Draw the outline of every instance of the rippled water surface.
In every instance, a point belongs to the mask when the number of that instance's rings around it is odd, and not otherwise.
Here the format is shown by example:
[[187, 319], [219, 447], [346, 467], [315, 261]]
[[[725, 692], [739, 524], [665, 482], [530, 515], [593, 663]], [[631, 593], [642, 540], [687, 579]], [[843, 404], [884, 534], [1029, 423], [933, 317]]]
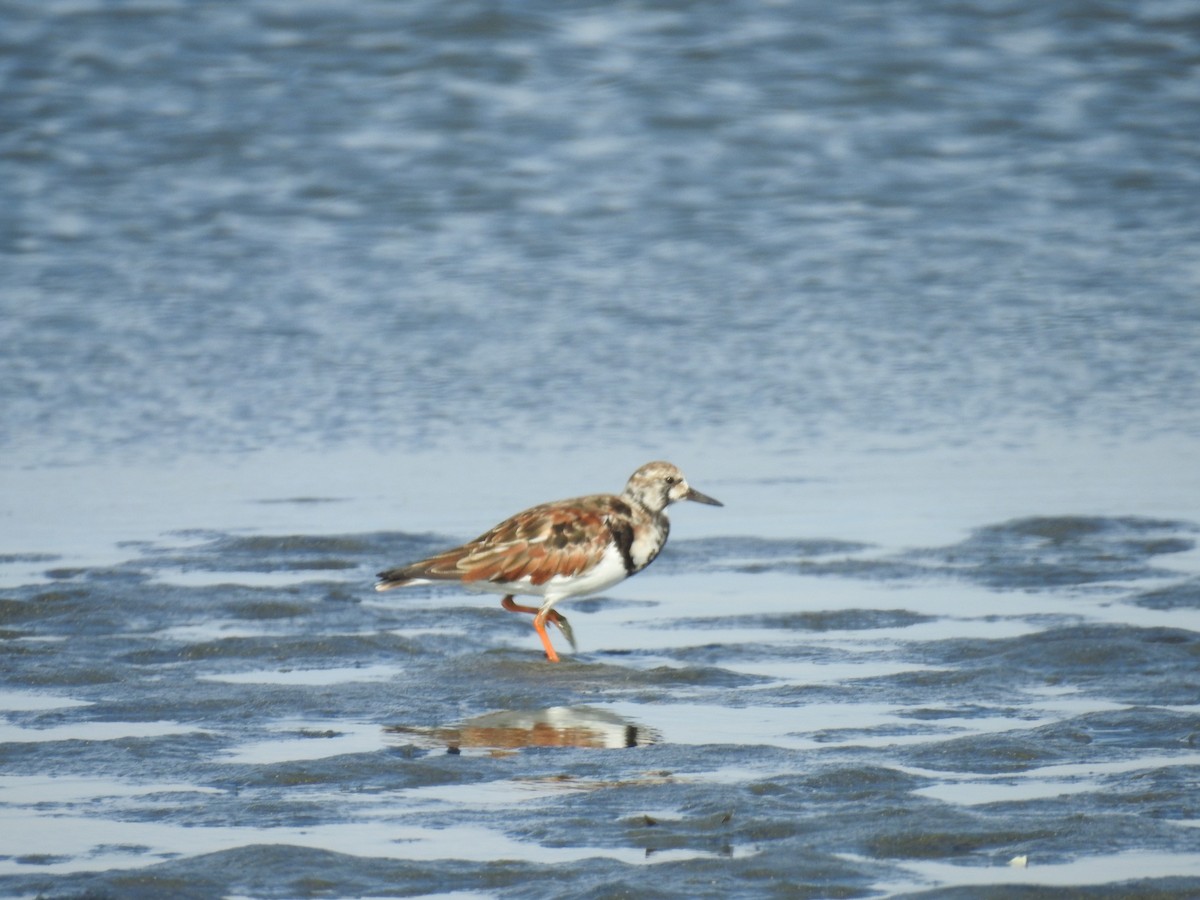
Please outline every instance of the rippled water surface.
[[[67, 897], [1186, 897], [1200, 895], [1200, 352], [1200, 19], [1193, 4], [1076, 2], [619, 4], [12, 0], [0, 10], [0, 896]], [[526, 618], [457, 590], [371, 591], [374, 572], [463, 540], [535, 501], [619, 488], [635, 466], [669, 457], [726, 507], [673, 507], [673, 539], [651, 569], [600, 597], [565, 602], [579, 645], [550, 666]]]

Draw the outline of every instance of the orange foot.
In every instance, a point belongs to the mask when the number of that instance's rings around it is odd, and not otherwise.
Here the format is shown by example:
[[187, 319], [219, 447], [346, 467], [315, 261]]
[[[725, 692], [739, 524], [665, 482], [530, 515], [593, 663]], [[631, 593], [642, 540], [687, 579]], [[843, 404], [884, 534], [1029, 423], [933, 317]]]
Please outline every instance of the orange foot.
[[513, 595], [506, 595], [501, 602], [502, 607], [508, 611], [525, 613], [534, 615], [534, 626], [543, 644], [548, 661], [558, 662], [559, 658], [550, 641], [545, 629], [545, 622], [549, 621], [557, 627], [568, 640], [573, 649], [576, 645], [573, 630], [568, 622], [567, 618], [552, 608], [543, 610], [535, 607], [521, 605], [514, 602]]

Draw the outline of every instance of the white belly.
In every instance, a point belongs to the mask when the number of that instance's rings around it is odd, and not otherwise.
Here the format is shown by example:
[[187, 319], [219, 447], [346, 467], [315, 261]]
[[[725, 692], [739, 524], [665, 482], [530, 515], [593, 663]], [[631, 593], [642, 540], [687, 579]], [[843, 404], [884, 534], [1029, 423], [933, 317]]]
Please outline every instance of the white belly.
[[552, 606], [565, 598], [592, 594], [606, 589], [618, 583], [627, 577], [624, 561], [616, 545], [607, 548], [599, 563], [589, 570], [574, 576], [554, 576], [542, 584], [533, 584], [527, 577], [514, 582], [464, 582], [462, 586], [477, 592], [542, 596], [545, 600], [543, 607]]

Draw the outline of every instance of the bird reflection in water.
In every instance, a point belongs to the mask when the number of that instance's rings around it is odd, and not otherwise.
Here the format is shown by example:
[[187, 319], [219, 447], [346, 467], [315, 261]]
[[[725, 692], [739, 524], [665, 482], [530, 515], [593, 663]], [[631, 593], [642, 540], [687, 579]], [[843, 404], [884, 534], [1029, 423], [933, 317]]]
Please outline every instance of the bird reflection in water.
[[429, 746], [446, 746], [452, 753], [464, 749], [499, 750], [513, 750], [531, 747], [567, 747], [601, 749], [629, 748], [656, 742], [657, 734], [652, 730], [605, 710], [581, 706], [577, 707], [553, 707], [535, 710], [503, 710], [482, 715], [454, 725], [428, 728], [400, 725], [388, 726], [385, 730], [392, 734], [403, 735], [419, 744]]

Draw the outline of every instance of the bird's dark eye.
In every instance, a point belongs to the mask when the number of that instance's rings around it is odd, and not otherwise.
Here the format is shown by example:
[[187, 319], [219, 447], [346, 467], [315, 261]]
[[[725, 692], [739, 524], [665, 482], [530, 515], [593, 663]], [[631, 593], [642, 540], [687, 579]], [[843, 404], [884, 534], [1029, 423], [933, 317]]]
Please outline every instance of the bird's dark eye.
[[675, 476], [671, 475], [666, 477], [665, 480], [668, 485], [674, 485], [679, 480]]

